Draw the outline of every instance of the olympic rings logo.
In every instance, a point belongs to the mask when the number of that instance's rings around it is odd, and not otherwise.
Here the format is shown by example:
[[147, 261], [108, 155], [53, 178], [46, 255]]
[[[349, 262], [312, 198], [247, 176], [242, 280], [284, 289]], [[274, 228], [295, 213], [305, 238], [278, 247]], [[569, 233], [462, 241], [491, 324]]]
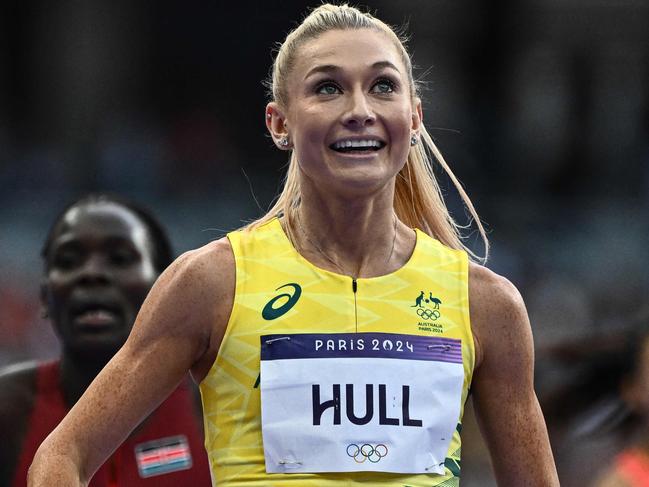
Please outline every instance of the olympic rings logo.
[[388, 448], [383, 444], [379, 444], [375, 447], [366, 443], [359, 447], [357, 444], [349, 444], [346, 449], [346, 452], [349, 457], [353, 458], [356, 463], [364, 463], [367, 459], [372, 463], [377, 463], [388, 454]]
[[418, 308], [417, 311], [418, 316], [419, 316], [426, 320], [437, 320], [441, 315], [439, 311], [437, 310], [431, 310], [427, 308]]

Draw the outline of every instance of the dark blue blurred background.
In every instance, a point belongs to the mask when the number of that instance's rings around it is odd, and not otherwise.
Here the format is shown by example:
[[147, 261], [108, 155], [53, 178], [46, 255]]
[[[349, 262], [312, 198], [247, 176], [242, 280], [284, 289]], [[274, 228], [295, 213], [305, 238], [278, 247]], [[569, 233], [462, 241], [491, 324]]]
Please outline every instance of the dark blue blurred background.
[[[106, 190], [124, 193], [153, 208], [168, 225], [178, 253], [204, 243], [260, 214], [252, 193], [266, 209], [283, 176], [285, 154], [273, 149], [263, 123], [266, 94], [262, 83], [269, 70], [272, 49], [305, 13], [307, 3], [293, 1], [237, 2], [158, 1], [26, 1], [4, 2], [0, 14], [0, 343], [0, 364], [24, 356], [53, 354], [54, 340], [43, 341], [42, 323], [34, 313], [40, 270], [38, 250], [47, 228], [62, 205], [86, 191]], [[649, 1], [627, 0], [376, 1], [364, 3], [384, 20], [397, 26], [408, 22], [417, 74], [425, 81], [425, 122], [491, 230], [493, 254], [490, 266], [511, 278], [525, 293], [539, 344], [587, 329], [610, 327], [638, 312], [649, 291], [649, 217]], [[468, 221], [449, 186], [449, 202], [460, 222]]]
[[[257, 2], [92, 0], [26, 1], [3, 2], [0, 14], [0, 365], [23, 359], [56, 356], [58, 344], [38, 310], [39, 249], [49, 225], [63, 205], [86, 191], [104, 190], [122, 193], [150, 206], [169, 227], [177, 253], [196, 247], [261, 214], [274, 196], [283, 175], [286, 155], [274, 149], [264, 127], [265, 90], [262, 84], [271, 63], [271, 50], [301, 18], [309, 4], [290, 0]], [[519, 286], [528, 304], [538, 348], [572, 337], [618, 327], [643, 311], [649, 292], [649, 2], [637, 0], [378, 0], [364, 3], [382, 19], [397, 26], [408, 22], [417, 75], [424, 80], [425, 122], [445, 156], [466, 187], [490, 231], [494, 251], [489, 265]], [[469, 221], [450, 186], [443, 180], [453, 212], [460, 223]]]

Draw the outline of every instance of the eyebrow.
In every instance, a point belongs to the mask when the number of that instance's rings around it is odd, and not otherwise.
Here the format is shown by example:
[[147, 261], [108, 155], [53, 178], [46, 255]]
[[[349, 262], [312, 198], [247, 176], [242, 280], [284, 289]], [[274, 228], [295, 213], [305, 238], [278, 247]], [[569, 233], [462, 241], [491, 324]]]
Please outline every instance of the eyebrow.
[[[52, 241], [52, 248], [56, 250], [61, 249], [66, 249], [69, 247], [76, 247], [83, 246], [84, 237], [66, 235], [62, 235]], [[104, 244], [109, 247], [112, 247], [125, 244], [134, 247], [136, 246], [133, 238], [117, 235], [109, 235], [107, 236], [101, 236], [97, 237]]]
[[[339, 72], [343, 69], [339, 66], [330, 64], [320, 65], [316, 66], [307, 72], [304, 78], [305, 80], [311, 76], [318, 73], [324, 73]], [[371, 68], [375, 70], [386, 68], [392, 69], [398, 72], [400, 72], [398, 68], [394, 64], [389, 61], [378, 61], [371, 65]]]

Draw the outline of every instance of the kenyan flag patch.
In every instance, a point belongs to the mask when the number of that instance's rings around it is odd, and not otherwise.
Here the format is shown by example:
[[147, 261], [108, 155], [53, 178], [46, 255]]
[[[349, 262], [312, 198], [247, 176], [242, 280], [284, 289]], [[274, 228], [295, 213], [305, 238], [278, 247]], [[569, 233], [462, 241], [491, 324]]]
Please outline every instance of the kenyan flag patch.
[[192, 458], [187, 439], [184, 435], [168, 437], [139, 444], [135, 446], [135, 454], [140, 477], [145, 478], [169, 473], [188, 469], [192, 467]]

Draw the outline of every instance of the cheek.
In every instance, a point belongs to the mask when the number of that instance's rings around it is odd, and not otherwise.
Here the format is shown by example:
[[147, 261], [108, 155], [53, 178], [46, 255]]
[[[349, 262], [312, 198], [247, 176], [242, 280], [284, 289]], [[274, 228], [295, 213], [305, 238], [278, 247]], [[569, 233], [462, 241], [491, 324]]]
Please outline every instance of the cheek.
[[410, 149], [411, 131], [411, 124], [410, 111], [403, 111], [392, 117], [389, 123], [389, 127], [392, 147], [393, 151], [397, 152], [398, 159], [404, 162], [407, 158]]
[[157, 272], [154, 268], [152, 263], [146, 262], [136, 268], [132, 268], [128, 270], [124, 270], [119, 276], [116, 276], [115, 284], [120, 288], [123, 296], [134, 308], [139, 308], [158, 276]]
[[392, 128], [395, 132], [407, 137], [409, 144], [409, 139], [411, 130], [412, 122], [412, 111], [406, 107], [401, 110], [393, 113], [392, 117], [390, 119], [390, 124]]
[[296, 107], [289, 122], [289, 132], [293, 132], [297, 139], [304, 138], [311, 141], [324, 138], [336, 123], [338, 110], [332, 105], [307, 105]]
[[55, 310], [61, 307], [61, 305], [65, 302], [68, 295], [71, 290], [71, 287], [68, 280], [59, 278], [55, 276], [49, 278], [45, 287], [44, 294], [44, 299], [51, 313]]
[[322, 129], [322, 124], [315, 123], [312, 121], [305, 120], [305, 122], [299, 125], [299, 130], [295, 131], [293, 151], [300, 167], [307, 170], [307, 172], [316, 171], [323, 169], [322, 161], [325, 156], [322, 152], [326, 150], [325, 144], [326, 136], [326, 131]]

